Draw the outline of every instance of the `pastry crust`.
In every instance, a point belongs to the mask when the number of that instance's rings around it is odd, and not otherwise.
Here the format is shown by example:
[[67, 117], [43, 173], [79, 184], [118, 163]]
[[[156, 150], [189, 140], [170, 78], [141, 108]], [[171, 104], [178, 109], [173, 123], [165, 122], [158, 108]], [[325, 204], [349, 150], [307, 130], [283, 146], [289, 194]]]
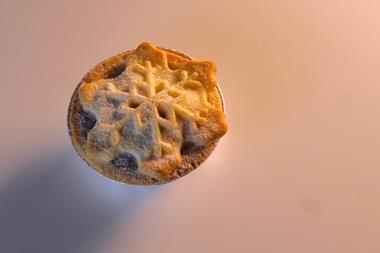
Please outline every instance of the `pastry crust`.
[[219, 139], [227, 130], [221, 95], [218, 89], [215, 76], [216, 72], [216, 65], [209, 61], [198, 61], [187, 58], [181, 54], [157, 48], [153, 44], [144, 42], [135, 50], [122, 53], [112, 57], [97, 65], [86, 74], [76, 88], [70, 102], [68, 116], [68, 127], [73, 145], [83, 159], [94, 169], [101, 174], [111, 179], [130, 184], [146, 185], [167, 183], [194, 170], [212, 153]]

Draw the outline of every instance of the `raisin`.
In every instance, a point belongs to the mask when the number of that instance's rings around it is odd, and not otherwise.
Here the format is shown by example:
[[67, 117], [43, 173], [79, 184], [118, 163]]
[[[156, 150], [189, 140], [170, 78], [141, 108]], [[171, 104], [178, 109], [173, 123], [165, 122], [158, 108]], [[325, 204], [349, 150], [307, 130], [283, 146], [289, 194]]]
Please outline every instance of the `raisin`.
[[87, 138], [88, 133], [95, 125], [97, 121], [96, 117], [90, 112], [84, 111], [83, 111], [79, 113], [79, 118], [78, 116], [79, 122], [79, 127], [83, 136], [86, 138]]
[[124, 171], [135, 172], [138, 168], [138, 162], [134, 155], [133, 155], [129, 153], [121, 153], [110, 162], [118, 169]]
[[195, 144], [192, 142], [187, 141], [183, 143], [180, 150], [181, 155], [185, 155], [190, 153], [194, 151], [196, 148]]

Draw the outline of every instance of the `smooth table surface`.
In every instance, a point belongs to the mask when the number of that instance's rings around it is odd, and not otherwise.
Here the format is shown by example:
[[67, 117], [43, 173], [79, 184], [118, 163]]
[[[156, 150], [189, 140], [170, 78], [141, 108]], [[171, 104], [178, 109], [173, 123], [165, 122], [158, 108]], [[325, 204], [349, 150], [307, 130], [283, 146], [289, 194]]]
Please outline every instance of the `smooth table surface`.
[[[0, 253], [45, 253], [206, 252], [315, 253], [376, 253], [380, 252], [380, 17], [380, 1], [361, 0], [334, 1], [270, 0], [244, 1], [98, 1], [21, 1], [1, 0], [0, 5], [0, 65], [1, 81], [0, 104], [1, 125], [0, 138]], [[218, 66], [218, 79], [225, 98], [230, 129], [210, 158], [195, 172], [170, 184], [151, 187], [136, 187], [115, 183], [98, 175], [79, 158], [69, 141], [66, 128], [66, 116], [69, 99], [76, 85], [89, 68], [116, 53], [135, 48], [141, 41], [149, 41], [163, 47], [176, 49], [197, 59], [214, 60]]]

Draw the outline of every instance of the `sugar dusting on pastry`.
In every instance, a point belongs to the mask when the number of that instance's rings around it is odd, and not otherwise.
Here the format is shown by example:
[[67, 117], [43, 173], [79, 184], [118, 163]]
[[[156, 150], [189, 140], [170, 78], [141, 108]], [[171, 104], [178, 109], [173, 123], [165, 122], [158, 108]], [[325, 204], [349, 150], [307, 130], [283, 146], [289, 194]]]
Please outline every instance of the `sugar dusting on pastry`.
[[91, 112], [97, 120], [92, 129], [87, 133], [86, 156], [95, 163], [99, 163], [122, 170], [129, 166], [143, 175], [160, 180], [164, 180], [174, 174], [177, 167], [181, 164], [186, 147], [192, 146], [192, 149], [198, 149], [214, 142], [226, 132], [227, 128], [220, 101], [215, 78], [216, 66], [210, 62], [190, 60], [159, 49], [148, 43], [142, 43], [137, 49], [126, 58], [125, 70], [115, 77], [108, 79], [103, 79], [81, 84], [78, 93], [80, 102], [85, 111]]

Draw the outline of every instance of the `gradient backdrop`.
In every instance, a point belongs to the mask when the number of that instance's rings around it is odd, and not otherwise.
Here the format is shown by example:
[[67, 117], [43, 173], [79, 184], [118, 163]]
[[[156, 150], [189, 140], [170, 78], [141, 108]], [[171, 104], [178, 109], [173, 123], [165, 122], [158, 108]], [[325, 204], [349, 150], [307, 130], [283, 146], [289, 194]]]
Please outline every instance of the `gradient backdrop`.
[[[41, 1], [0, 0], [0, 66], [1, 80], [0, 103], [1, 126], [0, 137], [0, 253], [33, 253], [222, 252], [295, 253], [379, 253], [380, 246], [380, 2], [376, 0], [312, 0], [190, 1]], [[164, 47], [176, 49], [199, 59], [214, 60], [218, 65], [218, 78], [225, 97], [230, 129], [213, 154], [198, 170], [183, 178], [167, 185], [152, 187], [134, 187], [111, 182], [89, 169], [73, 150], [66, 131], [66, 116], [69, 99], [77, 83], [91, 66], [119, 52], [135, 48], [141, 41], [149, 41]]]

